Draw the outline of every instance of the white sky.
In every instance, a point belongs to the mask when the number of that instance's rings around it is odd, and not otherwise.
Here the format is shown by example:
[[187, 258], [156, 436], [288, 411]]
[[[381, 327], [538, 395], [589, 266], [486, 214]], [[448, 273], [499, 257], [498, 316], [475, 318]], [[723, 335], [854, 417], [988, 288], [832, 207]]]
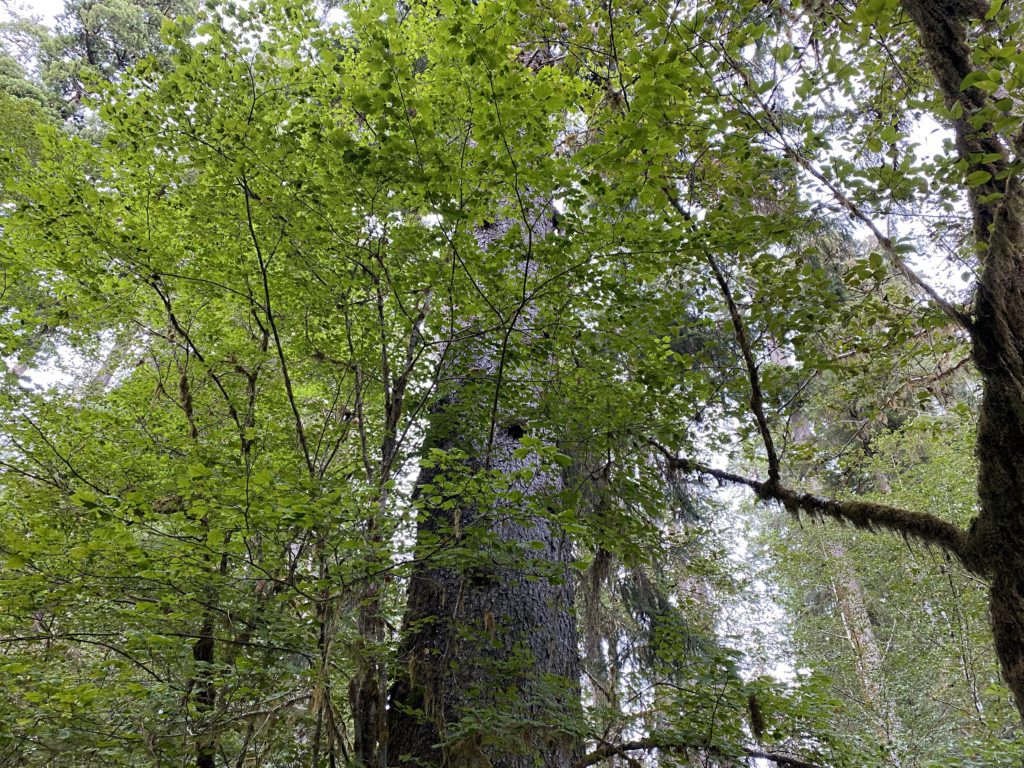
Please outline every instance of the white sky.
[[[42, 17], [45, 22], [52, 23], [55, 18], [64, 9], [64, 0], [13, 0], [10, 4], [11, 9], [20, 14]], [[8, 8], [0, 8], [0, 18], [9, 16]]]

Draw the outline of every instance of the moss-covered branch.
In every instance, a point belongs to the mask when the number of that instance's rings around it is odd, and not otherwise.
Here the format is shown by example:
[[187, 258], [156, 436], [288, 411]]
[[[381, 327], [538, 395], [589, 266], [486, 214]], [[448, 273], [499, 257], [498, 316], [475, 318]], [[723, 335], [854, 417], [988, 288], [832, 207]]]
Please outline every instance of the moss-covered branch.
[[[586, 768], [616, 757], [628, 758], [628, 753], [633, 752], [659, 750], [671, 752], [688, 752], [699, 751], [718, 756], [724, 754], [716, 748], [685, 743], [674, 739], [651, 736], [620, 744], [606, 744], [596, 749], [577, 762], [574, 768]], [[823, 768], [818, 764], [810, 762], [797, 757], [748, 748], [742, 748], [742, 754], [747, 758], [766, 760], [773, 763], [780, 768]]]
[[802, 514], [815, 518], [830, 518], [857, 528], [872, 531], [885, 530], [935, 546], [949, 552], [970, 568], [967, 546], [967, 532], [954, 524], [933, 515], [872, 502], [831, 499], [790, 489], [777, 482], [762, 481], [672, 455], [662, 446], [654, 444], [668, 462], [670, 469], [681, 472], [712, 477], [719, 481], [742, 485], [751, 488], [761, 500], [777, 502], [796, 517]]

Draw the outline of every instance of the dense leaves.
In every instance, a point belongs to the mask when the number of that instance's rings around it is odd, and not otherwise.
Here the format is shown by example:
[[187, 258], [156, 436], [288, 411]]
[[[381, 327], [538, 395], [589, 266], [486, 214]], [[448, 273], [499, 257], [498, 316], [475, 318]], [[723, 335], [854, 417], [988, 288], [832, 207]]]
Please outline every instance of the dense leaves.
[[[744, 590], [739, 543], [725, 532], [738, 499], [717, 497], [701, 477], [742, 483], [798, 512], [845, 518], [842, 504], [810, 506], [793, 489], [863, 499], [855, 524], [924, 538], [936, 518], [963, 528], [979, 510], [969, 453], [979, 400], [968, 347], [978, 339], [944, 269], [968, 282], [980, 269], [979, 208], [1002, 199], [1016, 162], [963, 149], [966, 126], [1009, 142], [1019, 129], [1017, 7], [994, 5], [969, 27], [973, 69], [958, 87], [975, 101], [950, 103], [912, 24], [895, 2], [835, 5], [439, 2], [343, 4], [332, 10], [290, 1], [217, 4], [70, 3], [55, 32], [12, 24], [5, 39], [37, 42], [0, 60], [3, 308], [0, 336], [5, 362], [0, 498], [0, 762], [16, 765], [403, 765], [388, 728], [428, 728], [439, 765], [586, 765], [608, 760], [728, 766], [756, 756], [783, 765], [953, 764], [1009, 753], [1014, 720], [983, 630], [984, 603], [959, 563], [991, 576], [960, 548], [946, 555], [819, 530], [773, 533], [774, 577], [794, 620], [784, 666], [816, 668], [772, 679], [742, 636], [756, 626], [725, 626]], [[461, 607], [486, 605], [506, 587], [548, 596], [542, 607], [577, 622], [583, 676], [533, 673], [541, 654], [500, 639], [539, 631], [492, 610], [464, 618]], [[865, 667], [842, 599], [861, 571], [860, 604], [890, 654]], [[908, 530], [868, 516], [875, 504], [910, 509]], [[896, 723], [929, 722], [929, 743], [912, 745]], [[416, 579], [451, 586], [444, 600], [424, 603]], [[454, 692], [460, 664], [481, 678]], [[447, 637], [440, 648], [411, 647], [427, 637]], [[954, 131], [941, 151], [928, 137]]]

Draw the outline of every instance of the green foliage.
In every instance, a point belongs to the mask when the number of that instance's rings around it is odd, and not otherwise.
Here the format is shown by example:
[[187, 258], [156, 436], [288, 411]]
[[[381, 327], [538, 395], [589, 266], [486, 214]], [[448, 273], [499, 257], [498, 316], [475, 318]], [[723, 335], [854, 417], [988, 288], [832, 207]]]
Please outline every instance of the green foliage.
[[[779, 578], [785, 603], [795, 619], [790, 627], [797, 652], [794, 662], [832, 676], [832, 687], [846, 702], [836, 726], [868, 749], [879, 740], [880, 707], [891, 706], [902, 731], [891, 735], [904, 765], [984, 765], [996, 755], [1012, 764], [1021, 745], [1010, 724], [1014, 721], [1012, 700], [1001, 682], [986, 626], [986, 586], [958, 569], [947, 554], [887, 537], [866, 538], [830, 528], [795, 530], [776, 521], [766, 539], [773, 573]], [[842, 486], [864, 489], [864, 497], [908, 508], [941, 511], [943, 517], [966, 525], [975, 512], [974, 428], [966, 408], [938, 416], [922, 415], [870, 439], [870, 452], [851, 451], [841, 462]], [[843, 580], [859, 583], [874, 640], [882, 650], [880, 701], [865, 685], [864, 648], [858, 648], [851, 631], [852, 614], [843, 610]], [[929, 732], [927, 741], [913, 737], [920, 728]]]
[[[738, 761], [755, 748], [840, 767], [886, 760], [827, 594], [831, 545], [842, 544], [869, 594], [886, 654], [883, 683], [899, 717], [933, 735], [904, 749], [908, 764], [979, 764], [1011, 741], [1011, 712], [987, 651], [978, 586], [938, 553], [831, 531], [774, 531], [775, 571], [787, 597], [796, 665], [815, 669], [786, 682], [750, 675], [750, 661], [731, 648], [721, 604], [740, 589], [712, 493], [673, 474], [665, 453], [761, 463], [764, 429], [774, 433], [786, 471], [814, 465], [819, 483], [967, 524], [977, 502], [970, 480], [974, 385], [966, 373], [955, 390], [938, 382], [963, 370], [965, 342], [940, 311], [924, 305], [901, 260], [946, 249], [968, 273], [977, 261], [955, 212], [964, 189], [990, 183], [985, 173], [915, 147], [925, 120], [960, 119], [933, 99], [932, 82], [894, 2], [864, 2], [854, 9], [737, 3], [687, 9], [639, 3], [344, 3], [344, 23], [330, 23], [312, 2], [188, 3], [70, 1], [54, 35], [38, 35], [38, 78], [11, 57], [0, 58], [0, 186], [4, 201], [0, 343], [9, 372], [0, 389], [0, 643], [0, 762], [30, 766], [143, 766], [201, 761], [206, 738], [227, 765], [333, 765], [351, 751], [358, 687], [374, 673], [384, 687], [416, 662], [399, 655], [409, 577], [423, 563], [470, 583], [498, 577], [561, 586], [567, 575], [543, 556], [549, 541], [502, 539], [501, 530], [539, 526], [574, 542], [586, 713], [555, 711], [576, 681], [536, 679], [529, 686], [494, 683], [528, 677], [532, 659], [517, 652], [475, 683], [494, 703], [438, 730], [445, 749], [531, 750], [526, 734], [555, 733], [604, 745], [643, 732], [660, 738], [659, 765]], [[1013, 89], [1018, 56], [987, 26], [979, 30], [979, 69], [964, 87]], [[90, 134], [57, 126], [87, 100], [103, 127]], [[868, 247], [850, 233], [853, 222], [892, 221], [893, 232]], [[1013, 99], [988, 119], [998, 132], [1018, 119]], [[759, 386], [765, 424], [748, 417]], [[1017, 15], [995, 10], [1009, 35]]]

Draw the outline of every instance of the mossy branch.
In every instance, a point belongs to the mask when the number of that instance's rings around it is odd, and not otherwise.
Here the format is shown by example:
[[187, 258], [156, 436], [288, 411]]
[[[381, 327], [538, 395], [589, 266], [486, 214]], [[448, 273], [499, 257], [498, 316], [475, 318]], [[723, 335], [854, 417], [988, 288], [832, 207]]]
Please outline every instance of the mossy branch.
[[885, 530], [938, 547], [957, 557], [966, 567], [971, 568], [967, 544], [967, 531], [947, 521], [933, 515], [872, 502], [831, 499], [790, 489], [777, 482], [762, 481], [675, 456], [662, 446], [652, 441], [653, 446], [667, 459], [670, 470], [712, 477], [719, 481], [750, 487], [762, 501], [775, 501], [796, 517], [803, 514], [813, 518], [829, 518], [856, 528], [874, 532]]
[[[659, 750], [671, 752], [688, 752], [700, 750], [711, 755], [727, 757], [725, 753], [714, 747], [685, 743], [669, 738], [661, 738], [652, 736], [620, 744], [605, 744], [585, 756], [576, 763], [574, 768], [586, 768], [616, 757], [621, 757], [631, 760], [627, 753], [634, 752]], [[742, 748], [741, 752], [746, 758], [765, 760], [773, 763], [780, 768], [824, 768], [819, 764], [809, 762], [798, 757], [749, 748]]]

